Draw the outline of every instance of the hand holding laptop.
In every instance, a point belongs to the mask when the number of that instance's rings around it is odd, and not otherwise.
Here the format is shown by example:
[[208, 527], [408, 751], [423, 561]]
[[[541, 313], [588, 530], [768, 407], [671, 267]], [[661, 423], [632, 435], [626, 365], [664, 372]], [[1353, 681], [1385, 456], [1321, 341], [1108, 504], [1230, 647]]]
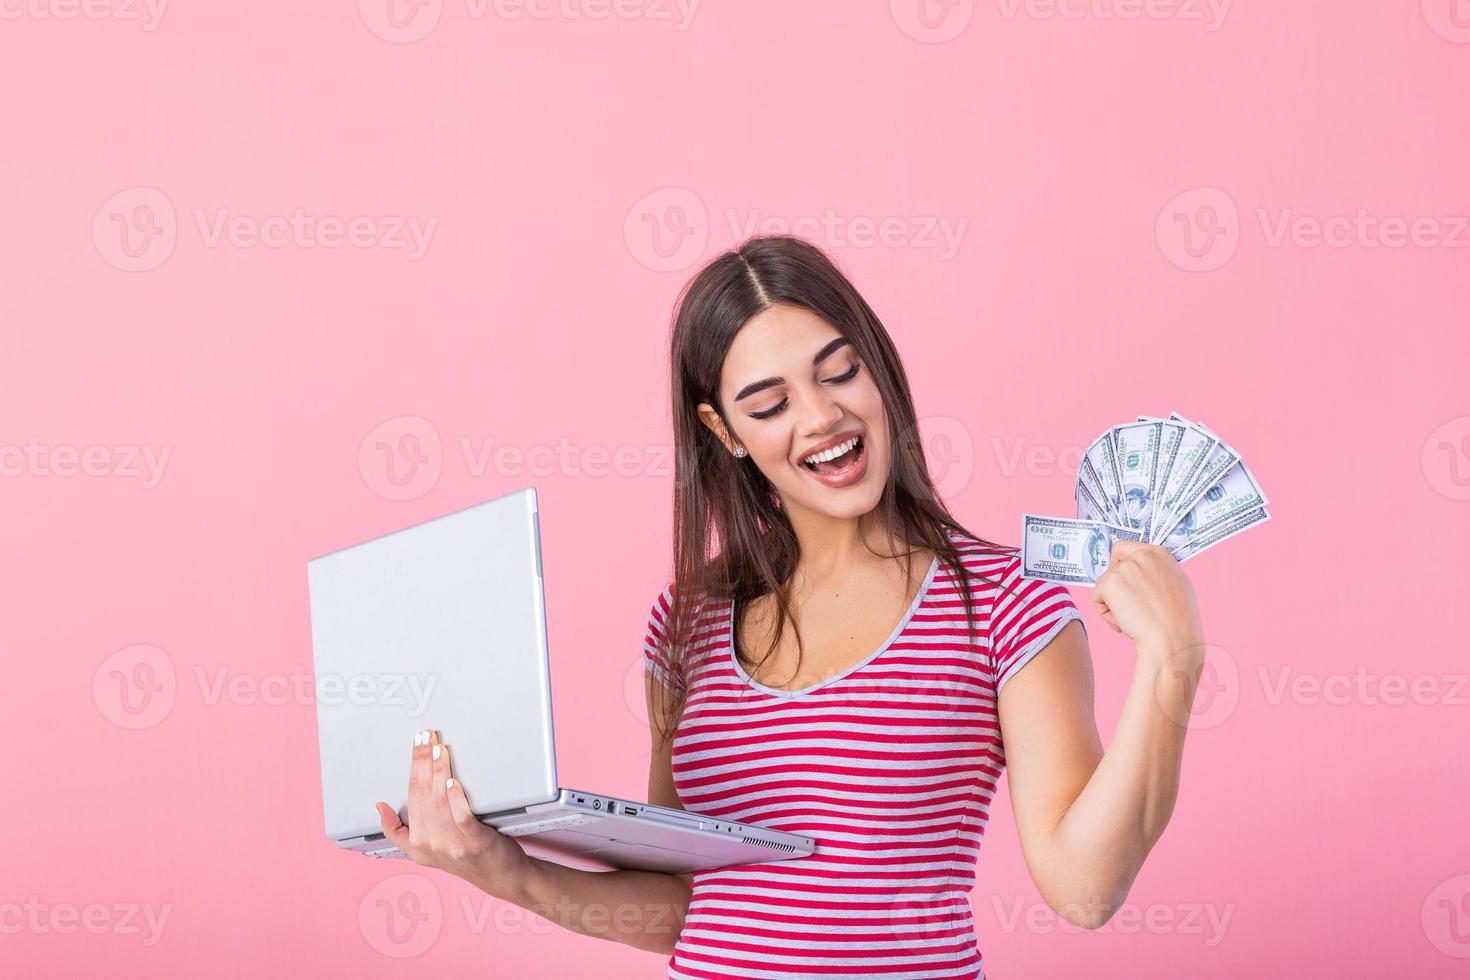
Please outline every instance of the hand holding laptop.
[[531, 869], [532, 859], [514, 838], [507, 837], [475, 816], [462, 784], [454, 778], [448, 745], [441, 743], [435, 729], [415, 734], [410, 769], [407, 825], [389, 804], [379, 801], [376, 805], [385, 838], [417, 864], [437, 868], [464, 879], [492, 895], [502, 896]]
[[[816, 839], [729, 818], [565, 787], [558, 782], [537, 501], [532, 486], [308, 561], [314, 665], [319, 689], [353, 693], [366, 677], [380, 696], [317, 699], [325, 831], [340, 848], [380, 858], [406, 856], [398, 841], [406, 839], [416, 862], [446, 861], [452, 874], [475, 867], [476, 883], [490, 892], [506, 883], [478, 877], [514, 875], [517, 867], [544, 870], [534, 859], [590, 870], [630, 869], [679, 874], [705, 869], [798, 859], [814, 853]], [[473, 801], [451, 777], [447, 747], [415, 738], [427, 718], [469, 752], [456, 769], [477, 788]], [[415, 742], [409, 797], [405, 802], [396, 762], [403, 740]], [[368, 821], [368, 805], [379, 800], [378, 820]]]

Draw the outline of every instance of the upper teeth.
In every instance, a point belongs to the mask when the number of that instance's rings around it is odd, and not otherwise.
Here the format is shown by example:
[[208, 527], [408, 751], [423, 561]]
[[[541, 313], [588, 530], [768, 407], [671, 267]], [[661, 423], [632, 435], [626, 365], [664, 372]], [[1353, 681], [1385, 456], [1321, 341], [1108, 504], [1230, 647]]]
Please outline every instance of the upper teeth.
[[856, 446], [859, 437], [855, 436], [845, 442], [822, 452], [805, 457], [805, 462], [812, 464], [833, 459], [845, 453]]

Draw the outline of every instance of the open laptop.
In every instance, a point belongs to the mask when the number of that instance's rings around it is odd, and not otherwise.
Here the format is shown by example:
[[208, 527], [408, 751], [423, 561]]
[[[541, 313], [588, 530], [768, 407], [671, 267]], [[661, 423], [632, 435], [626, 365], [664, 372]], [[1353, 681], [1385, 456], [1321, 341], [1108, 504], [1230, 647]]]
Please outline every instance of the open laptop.
[[803, 836], [559, 785], [556, 766], [537, 498], [534, 486], [310, 560], [308, 570], [326, 835], [340, 847], [375, 857], [407, 857], [385, 840], [374, 802], [387, 801], [407, 823], [408, 772], [414, 734], [433, 728], [451, 749], [455, 771], [481, 821], [518, 840], [528, 854], [594, 870], [630, 868], [674, 873], [803, 857], [813, 852], [816, 842]]

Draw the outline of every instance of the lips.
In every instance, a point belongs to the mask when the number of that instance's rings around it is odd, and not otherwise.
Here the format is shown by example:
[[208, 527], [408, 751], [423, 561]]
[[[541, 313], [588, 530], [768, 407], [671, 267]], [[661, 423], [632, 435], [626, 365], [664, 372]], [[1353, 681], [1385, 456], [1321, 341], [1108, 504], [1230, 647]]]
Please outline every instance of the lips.
[[[868, 468], [868, 455], [866, 441], [859, 434], [857, 445], [844, 456], [839, 458], [845, 462], [840, 469], [819, 471], [814, 469], [803, 460], [799, 465], [811, 477], [829, 488], [838, 489], [853, 485], [864, 477]], [[841, 438], [835, 445], [839, 445], [852, 437], [848, 435]]]
[[864, 438], [863, 430], [850, 430], [834, 436], [804, 450], [796, 459], [799, 464], [804, 465], [807, 457], [827, 450], [840, 445], [855, 437]]

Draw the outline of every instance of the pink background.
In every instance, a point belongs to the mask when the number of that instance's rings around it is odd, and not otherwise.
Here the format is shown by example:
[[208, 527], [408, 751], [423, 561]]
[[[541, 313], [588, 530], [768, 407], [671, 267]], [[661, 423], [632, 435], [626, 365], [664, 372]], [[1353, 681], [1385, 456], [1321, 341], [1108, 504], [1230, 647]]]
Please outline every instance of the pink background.
[[[62, 20], [64, 0], [26, 0], [0, 21], [5, 222], [0, 232], [0, 529], [6, 650], [0, 771], [8, 791], [0, 849], [0, 973], [48, 976], [480, 975], [662, 977], [663, 957], [563, 932], [439, 873], [337, 853], [322, 836], [313, 704], [284, 683], [311, 670], [305, 559], [533, 483], [541, 492], [556, 693], [563, 781], [641, 795], [648, 768], [637, 661], [648, 604], [667, 579], [670, 492], [666, 333], [675, 292], [697, 266], [749, 231], [796, 227], [832, 250], [886, 322], [907, 364], [938, 480], [957, 516], [979, 534], [1015, 543], [1022, 511], [1070, 514], [1074, 453], [1107, 424], [1172, 410], [1202, 419], [1242, 450], [1268, 493], [1274, 520], [1188, 563], [1212, 648], [1173, 821], [1115, 920], [1094, 934], [1064, 924], [1044, 906], [1023, 865], [1007, 800], [998, 801], [971, 901], [991, 976], [1446, 976], [1470, 969], [1470, 850], [1465, 831], [1470, 424], [1467, 366], [1470, 10], [1434, 0], [1227, 5], [1221, 22], [1202, 4], [1160, 1], [1153, 16], [1105, 18], [1127, 4], [1076, 0], [1071, 18], [1008, 0], [918, 8], [916, 0], [813, 4], [704, 0], [686, 22], [675, 5], [634, 0], [602, 19], [430, 0], [392, 27], [384, 1], [171, 4], [152, 25], [143, 6]], [[1089, 611], [1101, 730], [1109, 738], [1132, 670], [1132, 651]], [[313, 220], [366, 218], [353, 245], [328, 227], [258, 242], [298, 209]], [[396, 218], [431, 228], [425, 249], [393, 247]], [[412, 450], [422, 463], [388, 469], [377, 443]], [[1325, 245], [1311, 223], [1366, 215]]]

